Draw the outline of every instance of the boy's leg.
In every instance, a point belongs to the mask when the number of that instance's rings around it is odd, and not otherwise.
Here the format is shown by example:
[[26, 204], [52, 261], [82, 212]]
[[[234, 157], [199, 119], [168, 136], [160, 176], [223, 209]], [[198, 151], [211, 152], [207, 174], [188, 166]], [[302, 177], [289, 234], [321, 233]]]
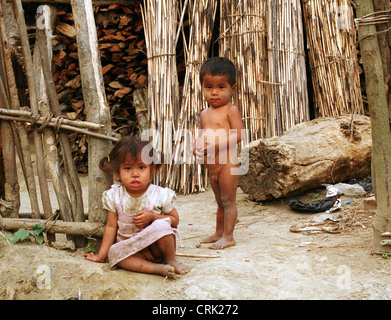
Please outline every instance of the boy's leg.
[[209, 176], [209, 178], [210, 184], [215, 195], [215, 198], [218, 206], [217, 210], [216, 219], [216, 229], [215, 233], [207, 237], [200, 242], [202, 243], [213, 243], [220, 239], [222, 237], [224, 230], [224, 208], [221, 200], [221, 196], [220, 187], [218, 181], [218, 177], [215, 178], [211, 176]]
[[213, 249], [222, 249], [231, 246], [235, 245], [235, 241], [233, 237], [234, 229], [237, 219], [236, 195], [239, 179], [239, 175], [232, 175], [231, 173], [232, 165], [227, 165], [220, 171], [218, 183], [219, 185], [221, 203], [223, 208], [224, 215], [223, 222], [223, 232], [221, 238], [214, 243], [211, 247]]

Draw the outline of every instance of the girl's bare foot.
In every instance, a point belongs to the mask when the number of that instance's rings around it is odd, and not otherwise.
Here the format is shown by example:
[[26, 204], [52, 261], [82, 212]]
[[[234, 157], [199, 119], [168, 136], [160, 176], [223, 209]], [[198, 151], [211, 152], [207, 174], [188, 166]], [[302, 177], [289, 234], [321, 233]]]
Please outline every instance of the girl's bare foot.
[[188, 273], [191, 269], [192, 268], [188, 265], [180, 263], [175, 259], [173, 259], [169, 261], [166, 262], [173, 267], [174, 267], [176, 273], [181, 275], [184, 274]]
[[159, 265], [160, 267], [158, 271], [158, 274], [160, 274], [169, 278], [170, 279], [174, 280], [176, 277], [175, 269], [172, 265], [168, 264], [161, 264]]
[[226, 248], [232, 246], [234, 246], [236, 243], [233, 237], [221, 237], [221, 238], [214, 243], [214, 244], [209, 247], [211, 249], [217, 250]]

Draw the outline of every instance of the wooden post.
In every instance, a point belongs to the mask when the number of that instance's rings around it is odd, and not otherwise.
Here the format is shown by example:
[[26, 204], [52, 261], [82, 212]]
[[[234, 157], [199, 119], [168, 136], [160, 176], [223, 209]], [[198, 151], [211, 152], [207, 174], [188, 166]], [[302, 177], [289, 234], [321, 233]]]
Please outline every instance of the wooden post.
[[[12, 217], [18, 217], [18, 215], [20, 204], [20, 197], [16, 163], [16, 156], [15, 145], [13, 135], [13, 129], [10, 122], [6, 121], [0, 121], [0, 143], [3, 150], [4, 168], [7, 168], [4, 173], [3, 180], [4, 178], [4, 194], [2, 197], [7, 204], [7, 206], [0, 204], [0, 217], [2, 215]], [[3, 50], [0, 50], [0, 104], [6, 108], [10, 109], [7, 93], [5, 86], [5, 78], [6, 80]], [[0, 43], [2, 43], [1, 37], [2, 37], [0, 32]]]
[[[39, 116], [37, 93], [34, 77], [33, 63], [31, 53], [24, 16], [24, 13], [21, 0], [15, 0], [14, 5], [14, 10], [21, 40], [23, 53], [24, 57], [25, 67], [28, 84], [30, 100], [30, 105], [33, 116]], [[43, 151], [43, 144], [41, 135], [35, 130], [34, 133], [34, 139], [36, 159], [37, 171], [41, 193], [42, 205], [45, 217], [46, 218], [50, 218], [52, 214], [52, 210], [47, 179], [46, 178], [46, 174]], [[51, 236], [50, 241], [55, 240]]]
[[[35, 181], [31, 158], [30, 149], [26, 128], [20, 124], [16, 124], [16, 126], [20, 141], [22, 154], [20, 158], [21, 163], [25, 165], [25, 174], [26, 184], [29, 193], [33, 217], [39, 217], [40, 213], [38, 201]], [[8, 42], [4, 17], [3, 13], [6, 7], [5, 0], [2, 0], [2, 8], [0, 11], [0, 22], [1, 34], [5, 68], [9, 91], [10, 99], [10, 105], [12, 109], [19, 110], [20, 108], [20, 102], [18, 97], [18, 93], [15, 80], [15, 76], [12, 64], [11, 54], [11, 50]]]
[[[110, 111], [107, 104], [103, 81], [102, 68], [101, 66], [97, 35], [91, 0], [71, 0], [72, 9], [74, 17], [80, 69], [84, 102], [87, 116], [87, 121], [105, 125], [99, 132], [110, 135], [111, 130]], [[90, 136], [88, 139], [88, 176], [89, 180], [88, 217], [90, 222], [105, 222], [106, 218], [102, 206], [101, 200], [102, 192], [110, 187], [112, 183], [112, 177], [99, 169], [98, 164], [99, 160], [110, 152], [112, 145], [110, 141], [95, 138]]]
[[[71, 221], [71, 217], [72, 207], [67, 193], [59, 158], [58, 155], [57, 140], [56, 135], [52, 128], [47, 127], [42, 130], [42, 136], [44, 143], [45, 158], [48, 170], [57, 199], [62, 218], [66, 221]], [[42, 38], [48, 38], [52, 37], [50, 27], [51, 23], [50, 10], [49, 6], [45, 6], [40, 14], [43, 14], [36, 17], [38, 19], [43, 16], [46, 23], [42, 25], [37, 22], [37, 39], [35, 44], [34, 55], [34, 75], [37, 89], [37, 93], [40, 100], [40, 109], [42, 116], [48, 116], [50, 113], [50, 107], [44, 78], [42, 69], [41, 56], [39, 48], [39, 43]], [[46, 41], [40, 46], [44, 48], [46, 44], [50, 47], [45, 51], [49, 56], [52, 51], [51, 41]], [[46, 67], [49, 68], [49, 73], [51, 73], [50, 65]], [[51, 55], [47, 60], [51, 62]], [[42, 33], [41, 37], [38, 34], [38, 33]]]
[[369, 24], [359, 25], [362, 18], [374, 12], [374, 9], [372, 0], [357, 0], [358, 31], [360, 46], [360, 50], [362, 58], [365, 75], [368, 102], [370, 110], [373, 149], [372, 154], [372, 181], [373, 179], [377, 206], [376, 213], [373, 220], [373, 229], [374, 251], [383, 252], [391, 252], [391, 246], [386, 247], [381, 245], [381, 241], [384, 240], [382, 234], [391, 231], [391, 135], [389, 123], [386, 93], [384, 83], [383, 66], [379, 48], [375, 24]]

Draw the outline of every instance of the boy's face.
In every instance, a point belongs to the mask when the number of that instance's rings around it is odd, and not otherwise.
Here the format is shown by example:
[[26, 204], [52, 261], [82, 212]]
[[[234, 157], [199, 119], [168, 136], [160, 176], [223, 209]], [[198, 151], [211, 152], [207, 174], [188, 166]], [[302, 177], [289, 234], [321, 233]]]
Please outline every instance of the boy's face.
[[204, 75], [202, 89], [204, 97], [208, 104], [212, 107], [220, 107], [226, 105], [229, 101], [235, 90], [237, 85], [235, 84], [232, 86], [229, 84], [227, 75], [219, 75], [213, 76], [208, 73]]

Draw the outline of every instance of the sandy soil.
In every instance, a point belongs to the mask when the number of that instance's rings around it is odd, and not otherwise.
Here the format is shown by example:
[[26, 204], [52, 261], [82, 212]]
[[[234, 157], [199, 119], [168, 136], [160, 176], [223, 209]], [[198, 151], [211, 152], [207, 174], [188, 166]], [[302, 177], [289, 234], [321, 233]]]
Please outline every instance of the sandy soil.
[[[177, 208], [180, 215], [180, 230], [184, 247], [178, 249], [178, 253], [196, 257], [180, 256], [179, 260], [192, 265], [192, 271], [175, 280], [169, 280], [160, 276], [135, 273], [119, 269], [110, 271], [107, 263], [94, 263], [83, 259], [84, 248], [71, 252], [37, 244], [31, 241], [26, 241], [12, 245], [3, 242], [0, 248], [0, 299], [69, 299], [75, 297], [80, 290], [83, 299], [278, 299], [391, 299], [390, 266], [391, 261], [371, 253], [372, 233], [370, 224], [373, 211], [364, 211], [362, 205], [362, 198], [353, 199], [352, 203], [343, 207], [340, 213], [349, 216], [349, 221], [334, 224], [341, 232], [296, 233], [290, 232], [290, 226], [309, 221], [316, 215], [296, 213], [289, 208], [287, 199], [259, 204], [247, 200], [246, 195], [239, 190], [237, 203], [239, 212], [235, 235], [238, 245], [222, 250], [216, 251], [209, 249], [207, 245], [198, 245], [201, 239], [215, 230], [215, 205], [213, 191], [178, 197]], [[300, 199], [312, 202], [310, 197], [313, 193], [308, 193]]]

